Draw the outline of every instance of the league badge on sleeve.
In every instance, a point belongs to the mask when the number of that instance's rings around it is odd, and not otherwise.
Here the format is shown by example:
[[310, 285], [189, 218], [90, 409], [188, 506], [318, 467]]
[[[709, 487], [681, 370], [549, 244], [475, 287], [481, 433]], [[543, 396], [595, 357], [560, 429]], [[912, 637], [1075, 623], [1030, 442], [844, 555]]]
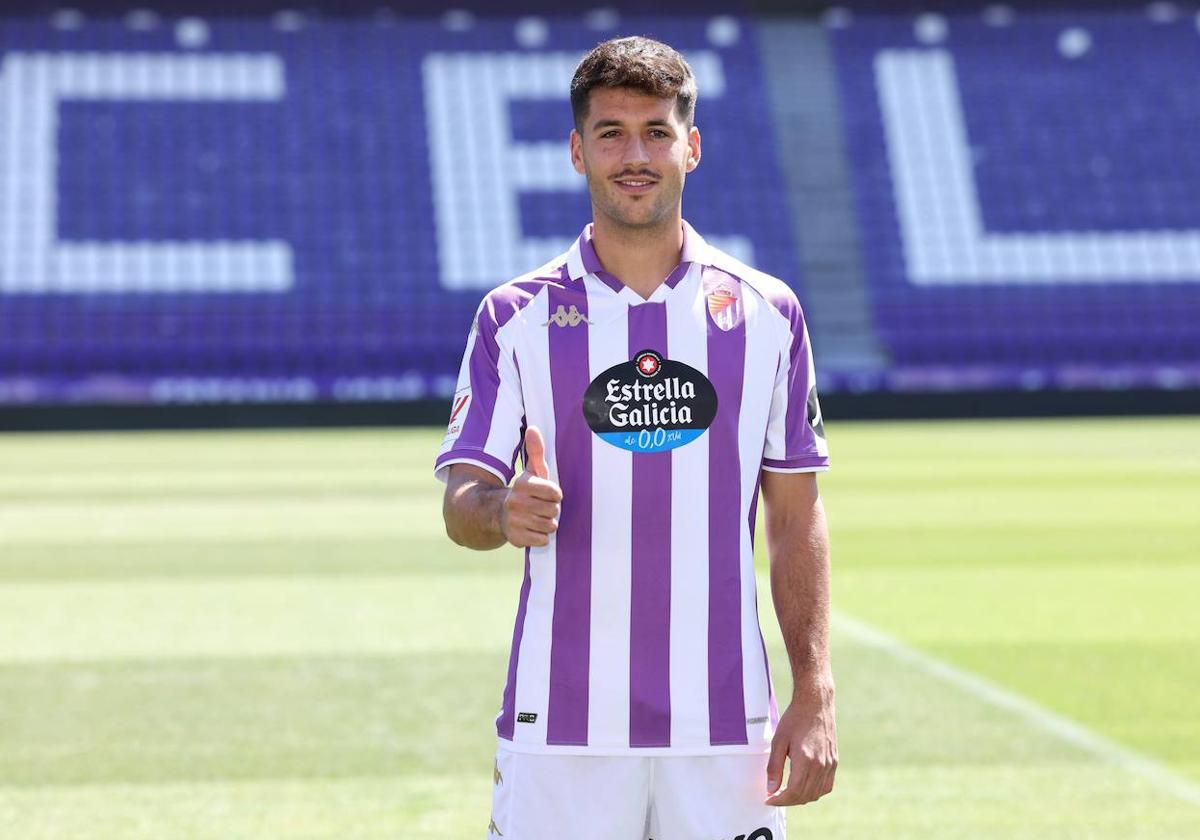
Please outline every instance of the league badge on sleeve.
[[469, 386], [458, 390], [455, 395], [453, 402], [445, 439], [450, 440], [458, 437], [462, 430], [467, 411], [468, 405], [471, 399], [471, 390]]

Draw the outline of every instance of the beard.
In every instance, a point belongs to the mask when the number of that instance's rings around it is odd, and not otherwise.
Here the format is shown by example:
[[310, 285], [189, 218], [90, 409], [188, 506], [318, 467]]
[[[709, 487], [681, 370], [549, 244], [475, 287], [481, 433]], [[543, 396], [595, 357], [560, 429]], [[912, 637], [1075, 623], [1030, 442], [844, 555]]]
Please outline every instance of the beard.
[[661, 175], [654, 173], [657, 184], [653, 193], [639, 197], [633, 197], [620, 193], [619, 188], [606, 177], [597, 175], [588, 168], [587, 179], [594, 214], [602, 215], [619, 227], [626, 228], [631, 232], [651, 230], [671, 221], [680, 203], [683, 187], [683, 177], [681, 173], [668, 172]]

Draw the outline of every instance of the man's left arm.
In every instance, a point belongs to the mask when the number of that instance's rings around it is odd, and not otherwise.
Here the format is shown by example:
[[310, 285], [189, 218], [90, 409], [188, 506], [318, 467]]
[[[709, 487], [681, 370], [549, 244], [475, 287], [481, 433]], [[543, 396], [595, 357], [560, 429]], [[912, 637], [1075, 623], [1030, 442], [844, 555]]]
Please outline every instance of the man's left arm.
[[[770, 566], [772, 597], [789, 658], [794, 686], [791, 700], [781, 718], [773, 740], [769, 762], [766, 804], [780, 806], [796, 805], [814, 801], [832, 790], [838, 760], [833, 679], [829, 655], [830, 565], [827, 526], [814, 472], [787, 473], [763, 470], [761, 483]], [[790, 764], [787, 785], [783, 785], [785, 758]]]

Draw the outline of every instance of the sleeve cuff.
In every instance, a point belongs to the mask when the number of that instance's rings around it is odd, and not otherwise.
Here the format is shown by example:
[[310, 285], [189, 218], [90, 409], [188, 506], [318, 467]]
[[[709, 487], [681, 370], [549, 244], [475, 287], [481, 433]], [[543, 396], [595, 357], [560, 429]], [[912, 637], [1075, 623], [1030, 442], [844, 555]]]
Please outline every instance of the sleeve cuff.
[[482, 468], [492, 473], [502, 480], [506, 485], [512, 480], [514, 472], [512, 467], [499, 459], [481, 450], [473, 449], [452, 449], [436, 458], [434, 478], [444, 483], [448, 480], [449, 468], [454, 463], [469, 463]]
[[796, 458], [780, 459], [763, 458], [762, 468], [769, 471], [778, 472], [817, 472], [828, 471], [830, 467], [828, 457], [822, 456], [805, 456]]

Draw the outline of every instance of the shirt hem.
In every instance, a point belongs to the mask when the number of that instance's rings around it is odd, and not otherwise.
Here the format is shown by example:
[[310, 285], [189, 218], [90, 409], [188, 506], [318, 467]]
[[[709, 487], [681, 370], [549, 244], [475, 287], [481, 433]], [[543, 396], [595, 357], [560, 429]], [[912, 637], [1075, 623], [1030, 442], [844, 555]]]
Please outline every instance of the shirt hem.
[[753, 742], [746, 744], [715, 745], [709, 744], [688, 744], [665, 747], [631, 747], [627, 745], [566, 745], [519, 742], [497, 735], [498, 749], [525, 754], [560, 755], [628, 756], [691, 756], [737, 754], [761, 754], [770, 752], [771, 742]]

